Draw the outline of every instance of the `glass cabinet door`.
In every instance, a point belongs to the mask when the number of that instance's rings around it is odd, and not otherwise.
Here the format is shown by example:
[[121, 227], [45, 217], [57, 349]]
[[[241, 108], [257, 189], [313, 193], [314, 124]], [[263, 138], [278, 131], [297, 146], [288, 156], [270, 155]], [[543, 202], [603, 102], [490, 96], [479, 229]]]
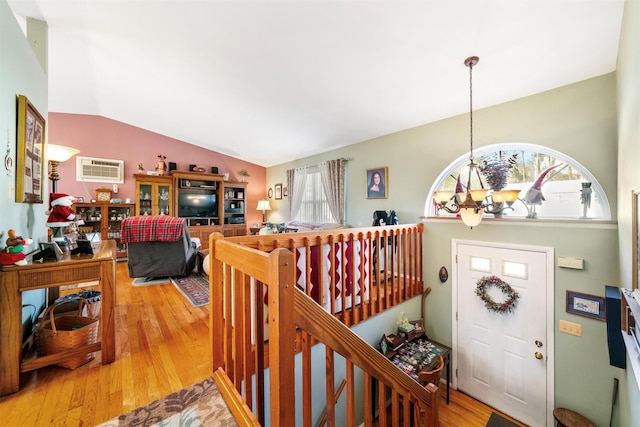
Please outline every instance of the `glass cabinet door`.
[[137, 195], [139, 204], [138, 215], [153, 215], [152, 195], [154, 195], [153, 190], [153, 184], [147, 183], [139, 183], [138, 188], [138, 193]]
[[171, 215], [171, 192], [172, 186], [168, 185], [158, 184], [156, 189], [157, 193], [158, 209], [158, 215]]
[[172, 179], [163, 177], [151, 177], [147, 180], [136, 180], [136, 187], [137, 192], [136, 205], [137, 215], [172, 215], [173, 208], [172, 203]]

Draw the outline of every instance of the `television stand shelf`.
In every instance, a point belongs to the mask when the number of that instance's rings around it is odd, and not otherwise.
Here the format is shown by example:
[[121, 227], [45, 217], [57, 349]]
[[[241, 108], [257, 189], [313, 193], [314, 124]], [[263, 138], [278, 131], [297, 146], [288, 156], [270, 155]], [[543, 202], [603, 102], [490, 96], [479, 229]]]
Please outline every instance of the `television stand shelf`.
[[218, 225], [219, 221], [219, 217], [184, 217], [188, 227], [199, 226], [211, 226]]

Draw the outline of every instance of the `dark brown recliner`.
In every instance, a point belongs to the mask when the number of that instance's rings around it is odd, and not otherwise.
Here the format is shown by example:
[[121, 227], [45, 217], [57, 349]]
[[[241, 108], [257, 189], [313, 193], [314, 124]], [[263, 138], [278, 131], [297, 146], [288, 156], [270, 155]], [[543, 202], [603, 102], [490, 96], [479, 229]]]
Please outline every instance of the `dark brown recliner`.
[[184, 218], [160, 215], [158, 216], [140, 216], [127, 218], [122, 221], [121, 234], [121, 241], [128, 245], [128, 270], [130, 278], [149, 278], [185, 276], [191, 273], [195, 267], [197, 250], [196, 243], [191, 241]]

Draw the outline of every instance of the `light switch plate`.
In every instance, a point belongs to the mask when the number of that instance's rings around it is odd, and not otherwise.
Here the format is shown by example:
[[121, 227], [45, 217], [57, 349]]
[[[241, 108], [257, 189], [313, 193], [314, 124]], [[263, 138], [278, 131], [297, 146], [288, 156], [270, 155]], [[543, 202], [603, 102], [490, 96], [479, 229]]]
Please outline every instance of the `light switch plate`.
[[559, 328], [560, 332], [562, 332], [573, 335], [578, 336], [582, 336], [582, 325], [580, 324], [567, 321], [563, 320], [559, 320]]

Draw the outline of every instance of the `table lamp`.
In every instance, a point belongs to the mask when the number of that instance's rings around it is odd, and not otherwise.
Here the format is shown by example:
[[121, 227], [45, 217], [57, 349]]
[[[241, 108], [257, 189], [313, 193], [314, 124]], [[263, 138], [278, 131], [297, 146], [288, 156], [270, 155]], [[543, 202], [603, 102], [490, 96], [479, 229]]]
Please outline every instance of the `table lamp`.
[[261, 210], [263, 214], [263, 222], [262, 220], [263, 226], [266, 222], [266, 211], [271, 210], [271, 208], [268, 200], [259, 200], [257, 208], [257, 210]]

